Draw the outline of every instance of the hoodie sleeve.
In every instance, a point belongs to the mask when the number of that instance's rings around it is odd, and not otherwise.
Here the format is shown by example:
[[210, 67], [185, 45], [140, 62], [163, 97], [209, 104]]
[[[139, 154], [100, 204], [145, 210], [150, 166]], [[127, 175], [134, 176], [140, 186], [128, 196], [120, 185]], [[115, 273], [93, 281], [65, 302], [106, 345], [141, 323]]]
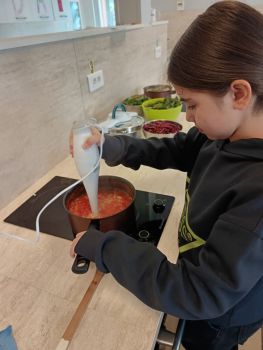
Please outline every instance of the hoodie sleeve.
[[194, 264], [187, 260], [182, 258], [175, 264], [168, 261], [164, 254], [151, 244], [139, 242], [119, 231], [110, 231], [105, 234], [93, 229], [88, 230], [78, 243], [75, 250], [79, 254], [95, 262], [98, 268], [105, 273], [110, 272], [118, 282], [150, 307], [182, 318], [191, 320], [216, 318], [222, 315], [244, 298], [262, 277], [263, 252], [263, 240], [255, 233], [240, 226], [237, 234], [237, 226], [221, 217], [215, 225], [207, 242], [200, 250], [199, 263]]
[[164, 169], [171, 168], [183, 171], [189, 171], [193, 165], [200, 148], [207, 139], [204, 135], [199, 133], [197, 129], [194, 126], [187, 134], [180, 132], [173, 138], [167, 138], [157, 139], [159, 138], [141, 139], [135, 138], [128, 136], [113, 136], [105, 135], [105, 142], [103, 148], [103, 157], [109, 166], [113, 166], [121, 164], [136, 170], [142, 165], [153, 167], [159, 169]]

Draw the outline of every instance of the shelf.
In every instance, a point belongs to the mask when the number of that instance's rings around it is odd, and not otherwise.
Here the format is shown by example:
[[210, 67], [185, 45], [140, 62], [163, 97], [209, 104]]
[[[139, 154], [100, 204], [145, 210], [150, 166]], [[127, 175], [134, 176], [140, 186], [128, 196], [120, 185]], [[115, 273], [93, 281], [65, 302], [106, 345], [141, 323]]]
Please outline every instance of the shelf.
[[164, 25], [168, 23], [168, 21], [159, 21], [149, 25], [142, 24], [130, 25], [122, 25], [110, 28], [88, 28], [84, 30], [79, 31], [75, 31], [61, 32], [39, 35], [31, 36], [27, 36], [7, 38], [0, 38], [0, 51], [10, 49], [21, 47], [29, 46], [48, 43], [53, 42], [75, 39], [87, 37], [91, 37], [101, 35], [112, 34], [118, 32], [126, 31], [135, 30], [147, 27], [159, 25]]

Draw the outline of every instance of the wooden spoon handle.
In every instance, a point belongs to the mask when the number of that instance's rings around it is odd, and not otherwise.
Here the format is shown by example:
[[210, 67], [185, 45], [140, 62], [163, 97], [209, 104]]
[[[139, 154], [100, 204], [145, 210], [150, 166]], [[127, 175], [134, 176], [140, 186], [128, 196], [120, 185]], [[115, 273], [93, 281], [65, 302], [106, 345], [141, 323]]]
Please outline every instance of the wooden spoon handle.
[[82, 299], [75, 312], [65, 331], [61, 340], [56, 349], [57, 350], [66, 350], [75, 333], [84, 314], [97, 288], [97, 287], [101, 280], [104, 275], [104, 273], [103, 273], [98, 270], [96, 270], [94, 277]]

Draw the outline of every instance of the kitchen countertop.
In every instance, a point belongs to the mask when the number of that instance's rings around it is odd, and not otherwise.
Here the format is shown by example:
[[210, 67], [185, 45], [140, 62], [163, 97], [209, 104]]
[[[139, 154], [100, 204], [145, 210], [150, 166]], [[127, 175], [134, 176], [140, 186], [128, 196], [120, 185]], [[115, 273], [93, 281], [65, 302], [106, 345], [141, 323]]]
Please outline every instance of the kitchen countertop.
[[[50, 235], [41, 233], [40, 240], [36, 245], [0, 236], [0, 330], [11, 324], [19, 350], [55, 350], [68, 324], [91, 281], [96, 271], [94, 264], [91, 264], [89, 272], [83, 275], [76, 275], [71, 272], [72, 259], [69, 255], [70, 241]], [[111, 275], [107, 273], [102, 279], [68, 349], [73, 350], [114, 350], [118, 349], [127, 350], [152, 350], [159, 329], [163, 314], [146, 306], [130, 293], [118, 284]], [[128, 179], [138, 190], [151, 191], [175, 196], [176, 199], [157, 248], [165, 253], [169, 260], [175, 262], [178, 254], [176, 233], [184, 200], [184, 190], [185, 174], [172, 170], [157, 170], [142, 166], [137, 172], [122, 166], [111, 168], [102, 161], [100, 175], [116, 175]], [[74, 178], [78, 178], [73, 159], [68, 157], [20, 195], [6, 207], [0, 211], [0, 232], [6, 232], [32, 239], [36, 236], [34, 231], [4, 223], [3, 220], [35, 192], [56, 175]], [[186, 131], [192, 125], [184, 121], [184, 112], [177, 120], [184, 125], [182, 130]]]

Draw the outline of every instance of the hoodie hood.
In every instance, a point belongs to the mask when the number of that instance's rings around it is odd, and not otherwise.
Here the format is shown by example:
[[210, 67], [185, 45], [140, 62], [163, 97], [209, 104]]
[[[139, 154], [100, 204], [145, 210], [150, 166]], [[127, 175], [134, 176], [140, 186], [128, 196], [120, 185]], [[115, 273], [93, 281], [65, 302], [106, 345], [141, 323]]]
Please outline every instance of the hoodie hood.
[[222, 140], [212, 141], [210, 142], [215, 142], [218, 149], [223, 150], [228, 153], [246, 158], [256, 159], [259, 160], [263, 160], [263, 139], [256, 138], [252, 138], [250, 139], [243, 139], [231, 142], [228, 140]]
[[259, 139], [255, 138], [253, 139], [244, 139], [236, 141], [231, 142], [227, 141], [217, 141], [217, 146], [223, 150], [229, 153], [230, 153], [246, 158], [256, 159], [261, 161], [262, 159], [263, 161], [263, 139]]

